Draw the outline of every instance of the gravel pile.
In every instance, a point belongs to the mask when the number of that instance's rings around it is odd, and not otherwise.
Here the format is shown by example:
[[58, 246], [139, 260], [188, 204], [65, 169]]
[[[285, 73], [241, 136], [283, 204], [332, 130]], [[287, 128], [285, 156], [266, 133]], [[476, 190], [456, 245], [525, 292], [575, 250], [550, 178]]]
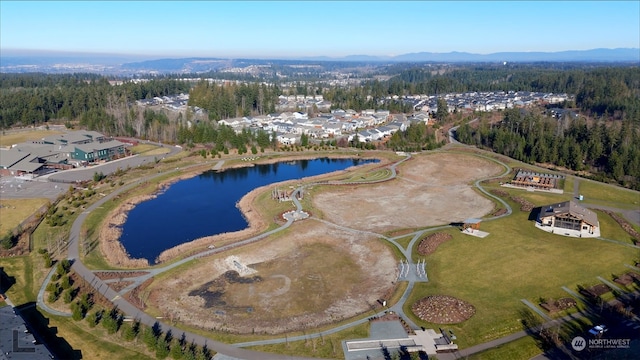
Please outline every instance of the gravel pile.
[[614, 219], [626, 232], [634, 238], [636, 243], [640, 240], [640, 233], [633, 228], [631, 224], [629, 224], [626, 220], [622, 218], [617, 214], [613, 212], [604, 210], [605, 214], [606, 213]]
[[519, 197], [511, 197], [512, 200], [517, 203], [521, 205], [520, 210], [523, 211], [528, 212], [532, 211], [535, 206], [535, 205], [524, 199]]
[[451, 296], [441, 295], [433, 295], [424, 298], [413, 304], [412, 309], [413, 313], [421, 319], [428, 322], [438, 324], [454, 324], [463, 322], [472, 317], [475, 313], [475, 307], [464, 301]]
[[421, 241], [418, 247], [418, 253], [421, 255], [428, 255], [432, 253], [436, 250], [439, 245], [451, 239], [452, 239], [452, 235], [445, 233], [434, 233], [421, 240]]

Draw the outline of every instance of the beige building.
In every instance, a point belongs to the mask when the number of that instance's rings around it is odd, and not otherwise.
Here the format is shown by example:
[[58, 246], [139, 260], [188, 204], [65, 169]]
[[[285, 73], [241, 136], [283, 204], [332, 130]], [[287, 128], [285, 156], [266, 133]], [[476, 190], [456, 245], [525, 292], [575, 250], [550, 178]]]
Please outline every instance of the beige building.
[[579, 205], [573, 201], [568, 201], [559, 203], [548, 205], [542, 207], [537, 219], [536, 226], [545, 231], [555, 233], [562, 235], [582, 237], [596, 237], [600, 236], [599, 222], [597, 216], [594, 212]]

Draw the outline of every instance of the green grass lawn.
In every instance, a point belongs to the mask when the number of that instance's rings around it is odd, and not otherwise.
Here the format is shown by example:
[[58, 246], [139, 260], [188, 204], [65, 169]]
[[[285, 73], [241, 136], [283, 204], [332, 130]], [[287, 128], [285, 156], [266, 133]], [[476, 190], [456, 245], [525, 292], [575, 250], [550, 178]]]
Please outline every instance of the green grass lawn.
[[[514, 215], [502, 220], [482, 223], [481, 229], [491, 234], [483, 239], [454, 232], [453, 239], [441, 245], [435, 253], [426, 257], [429, 282], [417, 285], [405, 308], [407, 314], [411, 313], [410, 304], [425, 296], [436, 294], [451, 295], [471, 303], [476, 307], [476, 314], [469, 320], [457, 325], [447, 326], [455, 330], [462, 348], [495, 339], [522, 329], [518, 317], [518, 311], [524, 306], [520, 300], [562, 295], [560, 287], [565, 286], [575, 289], [578, 284], [597, 282], [596, 276], [608, 277], [612, 274], [624, 271], [624, 263], [628, 263], [636, 254], [624, 246], [593, 239], [570, 238], [551, 234], [535, 229], [533, 223], [527, 220], [528, 214], [516, 210]], [[416, 324], [431, 328], [437, 328], [442, 325], [426, 323], [414, 317]], [[593, 265], [596, 257], [598, 266]]]
[[54, 316], [44, 313], [49, 322], [48, 326], [55, 329], [55, 335], [60, 339], [56, 343], [56, 351], [62, 350], [61, 356], [65, 359], [93, 359], [146, 360], [155, 358], [152, 353], [148, 351], [141, 340], [130, 342], [124, 341], [119, 332], [115, 334], [108, 334], [101, 324], [92, 329], [88, 327], [86, 321], [77, 322], [69, 318]]
[[333, 334], [314, 339], [303, 341], [288, 342], [281, 344], [267, 345], [250, 347], [249, 349], [265, 352], [271, 352], [281, 354], [296, 356], [304, 355], [309, 357], [339, 359], [344, 359], [341, 341], [345, 339], [356, 339], [367, 338], [369, 335], [369, 324], [365, 323]]
[[537, 355], [542, 353], [533, 337], [527, 336], [525, 337], [503, 345], [478, 353], [472, 355], [467, 358], [470, 360], [501, 360], [524, 359], [529, 359]]
[[566, 177], [564, 181], [564, 193], [567, 194], [572, 195], [574, 191], [574, 184], [575, 182], [573, 177]]
[[583, 195], [586, 203], [632, 209], [637, 209], [640, 205], [640, 192], [623, 188], [613, 185], [605, 184], [585, 179], [579, 179], [579, 193]]
[[601, 237], [615, 240], [631, 244], [634, 244], [633, 237], [624, 230], [612, 217], [605, 213], [601, 211], [595, 210], [594, 212], [597, 214], [601, 232]]
[[10, 280], [10, 284], [2, 284], [3, 289], [7, 286], [6, 294], [9, 298], [16, 306], [29, 302], [36, 301], [37, 289], [34, 289], [34, 280], [33, 261], [30, 256], [18, 256], [20, 257], [4, 258], [0, 259], [0, 267], [2, 267], [4, 272]]
[[0, 134], [0, 147], [5, 147], [31, 140], [39, 140], [45, 137], [49, 136], [62, 134], [63, 132], [59, 131], [49, 130], [27, 130], [23, 131], [15, 132], [7, 134]]
[[3, 236], [9, 231], [17, 227], [21, 222], [25, 220], [43, 206], [47, 204], [50, 200], [42, 198], [34, 198], [30, 199], [0, 199], [0, 235]]

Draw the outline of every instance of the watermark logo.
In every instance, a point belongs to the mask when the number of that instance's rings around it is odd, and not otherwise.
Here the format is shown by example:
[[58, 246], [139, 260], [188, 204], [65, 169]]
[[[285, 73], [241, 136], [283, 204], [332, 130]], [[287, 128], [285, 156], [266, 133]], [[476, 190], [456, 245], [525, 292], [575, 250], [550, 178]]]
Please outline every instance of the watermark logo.
[[629, 348], [630, 346], [631, 339], [605, 339], [599, 338], [586, 340], [580, 336], [576, 336], [571, 340], [571, 345], [574, 350], [579, 352], [584, 350], [585, 348], [594, 349], [612, 349]]
[[631, 339], [590, 339], [588, 342], [588, 347], [592, 349], [612, 349], [629, 348]]
[[587, 344], [586, 340], [582, 337], [580, 336], [576, 336], [578, 337], [574, 337], [571, 343], [572, 348], [576, 351], [581, 351], [585, 349], [587, 345]]

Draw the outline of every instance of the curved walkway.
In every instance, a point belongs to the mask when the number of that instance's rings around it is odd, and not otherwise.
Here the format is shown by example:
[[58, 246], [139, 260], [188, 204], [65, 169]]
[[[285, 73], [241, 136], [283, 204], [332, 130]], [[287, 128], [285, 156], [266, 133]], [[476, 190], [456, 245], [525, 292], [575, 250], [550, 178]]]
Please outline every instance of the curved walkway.
[[[211, 350], [229, 356], [245, 359], [304, 359], [300, 357], [293, 357], [247, 350], [241, 347], [283, 343], [290, 341], [311, 339], [334, 333], [368, 322], [368, 317], [360, 318], [325, 331], [298, 336], [232, 344], [225, 344], [160, 322], [137, 308], [126, 300], [122, 296], [149, 278], [174, 268], [194, 259], [225, 251], [232, 248], [258, 241], [287, 228], [294, 222], [295, 216], [288, 217], [287, 222], [280, 227], [236, 243], [205, 251], [185, 258], [165, 266], [148, 269], [138, 269], [134, 271], [144, 271], [148, 274], [126, 279], [133, 279], [134, 283], [117, 292], [110, 288], [106, 281], [102, 280], [82, 264], [78, 251], [78, 242], [81, 226], [88, 214], [118, 194], [153, 178], [165, 174], [158, 174], [141, 179], [121, 188], [101, 199], [78, 216], [71, 229], [69, 243], [68, 258], [73, 261], [72, 269], [128, 316], [138, 320], [148, 326], [159, 324], [163, 332], [170, 331], [176, 336], [184, 335], [186, 340], [202, 346], [206, 345]], [[407, 262], [411, 262], [413, 249], [416, 243], [426, 233], [452, 227], [450, 225], [438, 226], [391, 238], [380, 234], [341, 226], [324, 220], [311, 217], [312, 219], [352, 232], [363, 233], [381, 238], [397, 247]], [[317, 182], [303, 185], [294, 190], [292, 197], [297, 213], [303, 213], [303, 208], [298, 199], [305, 187], [318, 185], [371, 184], [390, 180], [397, 177], [396, 167], [412, 156], [408, 156], [390, 165], [391, 175], [385, 179], [363, 182], [339, 182], [333, 181]], [[487, 159], [505, 167], [504, 173], [475, 181], [474, 186], [485, 195], [501, 203], [508, 210], [505, 214], [482, 219], [486, 221], [499, 219], [511, 215], [513, 210], [505, 201], [485, 190], [481, 185], [482, 181], [503, 177], [510, 173], [511, 169], [508, 165], [494, 158], [477, 154], [469, 154]], [[403, 308], [415, 285], [416, 279], [411, 279], [399, 301], [388, 309], [399, 314], [413, 329], [419, 329], [404, 312]], [[70, 316], [51, 308], [44, 303], [44, 292], [54, 270], [52, 269], [45, 280], [38, 294], [38, 305], [50, 313], [62, 316]], [[409, 235], [414, 235], [406, 248], [396, 241]], [[386, 311], [382, 311], [375, 315], [382, 316]], [[514, 334], [514, 338], [520, 338], [521, 334]], [[477, 347], [488, 348], [482, 344]], [[191, 166], [201, 166], [201, 163]]]

